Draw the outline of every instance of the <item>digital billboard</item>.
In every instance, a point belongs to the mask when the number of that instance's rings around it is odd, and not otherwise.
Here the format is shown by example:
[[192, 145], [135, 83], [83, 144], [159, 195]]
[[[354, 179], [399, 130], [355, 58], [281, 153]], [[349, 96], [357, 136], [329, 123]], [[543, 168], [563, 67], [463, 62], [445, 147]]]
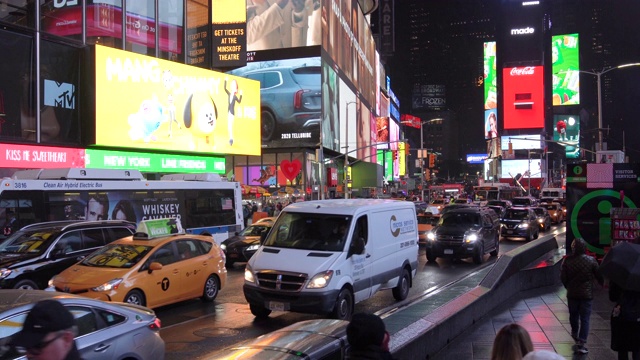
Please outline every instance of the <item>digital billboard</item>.
[[552, 97], [553, 105], [575, 105], [580, 103], [579, 84], [579, 71], [580, 67], [579, 58], [579, 34], [570, 34], [566, 35], [560, 35], [552, 36]]
[[554, 115], [553, 140], [564, 146], [565, 150], [566, 158], [572, 159], [576, 159], [580, 158], [580, 115]]
[[337, 98], [339, 98], [338, 76], [335, 70], [326, 62], [322, 62], [322, 144], [325, 148], [336, 151], [339, 151], [340, 144], [338, 135], [340, 123]]
[[86, 149], [85, 164], [85, 168], [112, 169], [137, 169], [143, 172], [201, 173], [205, 172], [210, 173], [225, 174], [225, 161], [224, 157], [203, 156], [168, 154], [136, 152], [115, 151], [98, 149]]
[[531, 1], [513, 0], [502, 1], [500, 7], [502, 11], [500, 26], [498, 32], [498, 42], [500, 45], [500, 59], [501, 64], [513, 62], [528, 61], [538, 62], [542, 61], [544, 52], [545, 32], [551, 25], [549, 20], [545, 19], [545, 6], [546, 0]]
[[389, 127], [390, 117], [376, 117], [376, 130], [377, 134], [376, 139], [377, 149], [389, 149], [390, 133]]
[[356, 139], [357, 123], [360, 119], [359, 115], [359, 109], [362, 105], [360, 99], [356, 97], [356, 94], [348, 87], [347, 83], [340, 79], [339, 86], [340, 98], [338, 99], [338, 103], [340, 123], [340, 131], [339, 135], [340, 143], [340, 152], [344, 154], [347, 150], [351, 157], [356, 157]]
[[212, 23], [212, 29], [211, 34], [214, 50], [212, 60], [213, 68], [235, 67], [244, 66], [246, 62], [246, 8], [242, 2], [235, 0], [216, 0], [211, 3]]
[[[322, 18], [321, 9], [321, 0], [308, 0], [282, 1], [283, 7], [274, 1], [246, 0], [247, 42], [247, 51], [273, 50], [320, 45], [322, 40], [321, 27]], [[236, 4], [236, 1], [229, 1]]]
[[[545, 178], [546, 174], [545, 172], [544, 159], [537, 158], [513, 160], [502, 160], [502, 169], [501, 178], [510, 178], [514, 177], [518, 174], [520, 174], [525, 178], [531, 177], [532, 178]], [[526, 183], [527, 180], [520, 180], [521, 184], [523, 181]]]
[[95, 45], [96, 105], [96, 144], [108, 146], [208, 153], [260, 155], [260, 83], [256, 81], [116, 49]]
[[[259, 62], [253, 62], [244, 67], [227, 72], [248, 79], [259, 81], [260, 88], [261, 148], [303, 147], [315, 147], [319, 142], [319, 135], [322, 110], [322, 72], [320, 57], [278, 60]], [[339, 114], [330, 113], [337, 109], [327, 105], [331, 119], [337, 121]], [[331, 71], [327, 68], [329, 74], [327, 78], [331, 82]], [[337, 144], [330, 144], [334, 150]], [[330, 122], [323, 126], [332, 126]], [[327, 89], [327, 94], [332, 91]], [[256, 144], [260, 143], [256, 138]]]
[[527, 150], [540, 149], [544, 147], [541, 135], [513, 135], [509, 136], [501, 136], [501, 150], [508, 150], [510, 142], [513, 150]]
[[483, 47], [484, 59], [484, 66], [483, 85], [484, 89], [485, 129], [484, 134], [485, 140], [493, 139], [498, 137], [498, 118], [497, 107], [498, 103], [497, 96], [497, 82], [496, 59], [496, 42], [485, 42]]
[[544, 128], [544, 89], [543, 66], [526, 66], [520, 67], [503, 68], [503, 87], [504, 129], [521, 129]]

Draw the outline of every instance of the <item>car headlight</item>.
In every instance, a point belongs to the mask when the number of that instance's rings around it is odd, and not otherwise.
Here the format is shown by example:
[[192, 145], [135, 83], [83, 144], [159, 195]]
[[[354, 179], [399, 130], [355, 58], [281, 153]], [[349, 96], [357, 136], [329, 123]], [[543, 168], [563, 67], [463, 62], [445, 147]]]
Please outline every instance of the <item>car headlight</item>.
[[51, 288], [55, 287], [54, 283], [56, 276], [52, 277], [48, 282], [48, 287]]
[[528, 223], [524, 223], [517, 226], [524, 229], [525, 229], [529, 227], [529, 224]]
[[12, 270], [4, 268], [0, 269], [0, 279], [3, 279], [9, 276], [12, 272]]
[[474, 242], [478, 240], [478, 235], [475, 233], [470, 233], [465, 235], [465, 242], [470, 243]]
[[223, 244], [220, 245], [220, 248], [224, 251], [226, 251], [227, 247], [227, 245], [223, 243]]
[[91, 290], [93, 291], [100, 292], [109, 291], [117, 289], [120, 284], [122, 283], [123, 279], [121, 278], [115, 278], [97, 287], [92, 288]]
[[247, 247], [246, 251], [257, 251], [260, 245], [259, 244], [255, 244], [253, 245], [249, 245], [251, 246]]
[[307, 288], [312, 289], [318, 289], [326, 287], [332, 278], [333, 273], [332, 269], [327, 271], [319, 273], [312, 277], [307, 286]]
[[245, 268], [244, 277], [245, 281], [252, 283], [255, 283], [255, 279], [250, 265], [248, 263]]
[[545, 220], [541, 218], [539, 219], [538, 220], [539, 223], [543, 223], [544, 221]]

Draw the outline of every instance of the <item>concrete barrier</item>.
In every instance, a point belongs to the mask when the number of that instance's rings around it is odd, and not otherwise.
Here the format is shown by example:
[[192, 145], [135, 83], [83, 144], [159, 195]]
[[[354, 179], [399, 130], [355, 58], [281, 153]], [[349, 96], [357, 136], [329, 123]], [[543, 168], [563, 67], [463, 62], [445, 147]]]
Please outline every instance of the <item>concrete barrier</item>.
[[[478, 285], [455, 297], [443, 305], [425, 312], [423, 316], [413, 313], [414, 322], [391, 334], [390, 350], [396, 359], [427, 359], [442, 349], [451, 341], [484, 316], [518, 293], [522, 291], [558, 284], [562, 255], [558, 249], [556, 238], [552, 236], [545, 236], [515, 249], [501, 256]], [[411, 311], [411, 306], [384, 319], [386, 323], [394, 322], [394, 316], [408, 316], [403, 311]], [[438, 296], [447, 296], [445, 288]], [[429, 297], [421, 301], [430, 301]]]

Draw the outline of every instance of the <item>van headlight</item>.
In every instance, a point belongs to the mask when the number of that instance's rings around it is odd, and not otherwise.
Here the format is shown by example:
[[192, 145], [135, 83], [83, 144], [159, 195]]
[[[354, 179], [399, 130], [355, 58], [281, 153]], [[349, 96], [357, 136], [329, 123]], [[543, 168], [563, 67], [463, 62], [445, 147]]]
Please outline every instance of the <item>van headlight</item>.
[[434, 233], [432, 232], [428, 232], [427, 235], [427, 239], [431, 241], [434, 241], [435, 239], [436, 238]]
[[114, 279], [109, 281], [97, 287], [91, 288], [92, 291], [101, 292], [110, 291], [118, 288], [118, 287], [123, 280], [122, 278], [116, 278]]
[[255, 278], [252, 271], [251, 266], [247, 263], [244, 274], [244, 280], [251, 283], [255, 283]]
[[332, 278], [333, 273], [332, 269], [327, 271], [319, 273], [312, 277], [307, 286], [308, 289], [318, 289], [326, 287]]
[[259, 244], [255, 244], [253, 245], [249, 245], [251, 246], [247, 247], [246, 251], [257, 251], [259, 249], [260, 245]]
[[11, 269], [3, 268], [1, 269], [0, 270], [0, 279], [3, 279], [9, 276], [12, 272], [12, 270]]
[[228, 246], [224, 243], [223, 242], [220, 246], [220, 248], [224, 251], [226, 251], [227, 247]]
[[466, 243], [470, 243], [474, 242], [478, 240], [478, 237], [477, 233], [467, 233], [465, 236], [465, 241]]

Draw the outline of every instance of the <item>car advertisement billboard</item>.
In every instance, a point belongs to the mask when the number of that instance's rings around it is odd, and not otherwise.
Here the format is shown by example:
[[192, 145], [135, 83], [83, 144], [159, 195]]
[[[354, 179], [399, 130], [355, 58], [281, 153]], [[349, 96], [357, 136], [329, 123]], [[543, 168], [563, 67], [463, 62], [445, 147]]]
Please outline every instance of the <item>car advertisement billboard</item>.
[[566, 158], [571, 159], [576, 159], [580, 158], [580, 115], [554, 115], [553, 140], [564, 147], [565, 149]]
[[579, 84], [579, 71], [580, 67], [579, 58], [579, 34], [569, 34], [567, 35], [560, 35], [552, 36], [552, 100], [554, 106], [561, 105], [576, 105], [580, 103]]
[[[279, 60], [250, 63], [244, 67], [230, 71], [228, 73], [260, 82], [260, 96], [261, 140], [262, 148], [307, 147], [315, 147], [319, 142], [319, 133], [322, 107], [321, 74], [321, 66], [320, 57]], [[330, 114], [335, 119], [339, 118], [334, 114]], [[327, 107], [332, 112], [335, 108]], [[256, 138], [256, 144], [260, 143]]]
[[206, 153], [260, 155], [260, 103], [259, 82], [134, 53], [96, 45], [95, 49], [96, 111], [96, 144], [108, 146]]
[[526, 66], [520, 67], [503, 68], [503, 87], [504, 129], [523, 129], [544, 128], [544, 89], [543, 66]]

